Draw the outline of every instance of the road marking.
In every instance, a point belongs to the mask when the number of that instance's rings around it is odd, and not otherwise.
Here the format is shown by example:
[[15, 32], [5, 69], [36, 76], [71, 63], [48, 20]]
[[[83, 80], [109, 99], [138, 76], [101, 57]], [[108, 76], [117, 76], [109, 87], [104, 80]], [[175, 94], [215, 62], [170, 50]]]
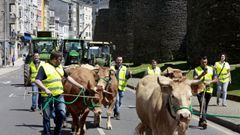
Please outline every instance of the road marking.
[[1, 83], [6, 84], [8, 84], [12, 82], [10, 81], [4, 81]]
[[[233, 131], [230, 130], [225, 127], [222, 126], [208, 120], [208, 126], [211, 126], [212, 128], [216, 128], [215, 129], [224, 133], [227, 135], [233, 135]], [[192, 118], [198, 121], [199, 119], [197, 116], [193, 115]]]
[[11, 93], [9, 96], [9, 98], [13, 97], [14, 95], [14, 93]]
[[100, 135], [105, 135], [105, 134], [102, 128], [97, 128], [98, 131]]
[[27, 90], [25, 88], [24, 95], [24, 101], [27, 93]]

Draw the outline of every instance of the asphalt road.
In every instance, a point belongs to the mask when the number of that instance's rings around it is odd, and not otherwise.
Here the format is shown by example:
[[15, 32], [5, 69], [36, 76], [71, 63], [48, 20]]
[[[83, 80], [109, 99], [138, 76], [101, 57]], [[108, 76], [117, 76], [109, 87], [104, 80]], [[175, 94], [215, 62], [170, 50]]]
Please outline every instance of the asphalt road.
[[[1, 118], [0, 123], [0, 135], [40, 135], [42, 131], [42, 117], [39, 112], [31, 112], [29, 111], [31, 103], [31, 96], [25, 94], [32, 89], [23, 87], [23, 69], [16, 71], [0, 76], [0, 114]], [[112, 119], [113, 130], [106, 130], [106, 114], [104, 108], [103, 115], [103, 121], [100, 128], [93, 128], [92, 124], [93, 120], [92, 113], [88, 116], [87, 121], [87, 135], [134, 135], [134, 130], [139, 121], [135, 109], [135, 98], [133, 90], [128, 89], [123, 100], [123, 104], [121, 112], [121, 120]], [[194, 115], [190, 124], [188, 132], [189, 135], [233, 135], [237, 133], [215, 124], [209, 121], [207, 130], [202, 130], [197, 127], [198, 122], [198, 118]], [[68, 119], [68, 127], [63, 130], [63, 135], [68, 135], [72, 134], [70, 128], [71, 116]], [[54, 126], [53, 121], [51, 126]]]

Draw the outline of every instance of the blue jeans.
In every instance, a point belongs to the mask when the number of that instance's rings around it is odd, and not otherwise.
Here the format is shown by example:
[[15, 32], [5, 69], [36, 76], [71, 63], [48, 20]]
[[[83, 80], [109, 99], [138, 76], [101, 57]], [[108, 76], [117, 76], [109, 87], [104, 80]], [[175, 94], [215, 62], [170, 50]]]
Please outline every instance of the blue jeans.
[[[66, 112], [65, 108], [66, 108], [64, 103], [56, 101], [53, 102], [55, 103], [51, 102], [49, 103], [47, 107], [43, 110], [43, 134], [46, 135], [51, 135], [51, 131], [50, 128], [51, 126], [50, 121], [51, 115], [54, 119], [55, 127], [54, 131], [54, 135], [61, 135], [61, 130], [63, 122], [66, 116], [65, 117]], [[43, 108], [48, 99], [48, 97], [41, 97], [42, 101]], [[54, 97], [61, 101], [64, 101], [64, 97], [61, 95], [57, 96]]]
[[114, 113], [119, 113], [120, 112], [120, 108], [122, 103], [122, 99], [124, 95], [124, 91], [120, 90], [118, 90], [118, 94], [117, 94], [115, 106], [114, 111]]
[[224, 82], [226, 83], [220, 82], [218, 82], [217, 85], [217, 105], [219, 103], [219, 99], [222, 92], [222, 105], [226, 105], [227, 90], [229, 82]]
[[38, 96], [39, 98], [38, 94], [39, 96], [38, 91], [38, 85], [37, 87], [36, 83], [31, 83], [32, 87], [32, 93], [33, 91], [32, 96], [32, 104], [31, 108], [34, 109], [36, 109], [38, 105]]

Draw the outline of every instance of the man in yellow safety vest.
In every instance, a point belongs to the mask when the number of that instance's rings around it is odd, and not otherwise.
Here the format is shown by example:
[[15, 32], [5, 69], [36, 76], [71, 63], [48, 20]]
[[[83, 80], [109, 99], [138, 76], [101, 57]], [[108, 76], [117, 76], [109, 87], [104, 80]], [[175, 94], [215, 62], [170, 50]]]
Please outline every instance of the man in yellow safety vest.
[[226, 55], [225, 54], [221, 54], [221, 60], [217, 62], [216, 61], [214, 67], [215, 69], [218, 77], [217, 88], [217, 105], [219, 105], [219, 99], [222, 91], [222, 106], [225, 106], [226, 108], [226, 103], [227, 91], [228, 85], [231, 81], [230, 67], [229, 63], [225, 61], [226, 57]]
[[153, 59], [151, 62], [151, 66], [148, 67], [146, 71], [144, 76], [149, 75], [160, 75], [161, 74], [161, 70], [158, 66], [157, 68], [157, 61]]
[[117, 56], [115, 63], [116, 61], [116, 65], [115, 66], [111, 66], [111, 70], [112, 68], [116, 73], [116, 77], [118, 81], [118, 92], [115, 105], [114, 112], [114, 117], [118, 120], [120, 120], [120, 108], [122, 103], [122, 99], [124, 95], [124, 93], [126, 90], [127, 83], [127, 79], [131, 77], [131, 75], [130, 71], [128, 71], [127, 67], [123, 65], [122, 66], [123, 58], [119, 56], [118, 58]]
[[32, 92], [32, 102], [31, 111], [36, 111], [38, 106], [39, 109], [41, 109], [40, 105], [41, 106], [38, 101], [39, 101], [38, 98], [39, 98], [38, 94], [39, 96], [38, 91], [38, 87], [35, 82], [35, 78], [37, 74], [38, 70], [41, 65], [43, 65], [44, 62], [40, 61], [39, 56], [39, 54], [38, 53], [34, 53], [33, 56], [33, 60], [30, 64], [30, 74], [31, 78]]
[[[46, 63], [42, 65], [39, 69], [36, 77], [36, 81], [35, 81], [38, 86], [43, 92], [42, 94], [41, 92], [41, 100], [43, 107], [47, 102], [48, 106], [43, 110], [43, 134], [46, 135], [51, 135], [50, 124], [50, 114], [54, 114], [53, 111], [55, 112], [54, 121], [55, 123], [54, 135], [60, 135], [63, 122], [65, 118], [66, 108], [64, 103], [64, 98], [62, 94], [64, 92], [63, 89], [62, 79], [63, 77], [71, 83], [79, 88], [82, 88], [83, 86], [77, 82], [64, 71], [62, 66], [60, 65], [62, 60], [62, 53], [60, 52], [52, 52], [50, 56], [50, 60]], [[58, 100], [53, 102], [54, 101], [48, 102], [48, 100], [50, 96], [54, 96], [53, 97]]]
[[[216, 82], [217, 82], [217, 77], [214, 69], [210, 66], [208, 66], [208, 60], [206, 56], [202, 56], [200, 60], [200, 66], [199, 66], [194, 69], [193, 78], [194, 79], [199, 79], [205, 82], [206, 86], [206, 88], [201, 91], [197, 96], [200, 106], [200, 110], [201, 114], [203, 114], [207, 113], [208, 104], [212, 96], [213, 90], [212, 84]], [[203, 129], [206, 129], [207, 127], [206, 115], [202, 115], [200, 116], [199, 125], [201, 127], [203, 127]]]

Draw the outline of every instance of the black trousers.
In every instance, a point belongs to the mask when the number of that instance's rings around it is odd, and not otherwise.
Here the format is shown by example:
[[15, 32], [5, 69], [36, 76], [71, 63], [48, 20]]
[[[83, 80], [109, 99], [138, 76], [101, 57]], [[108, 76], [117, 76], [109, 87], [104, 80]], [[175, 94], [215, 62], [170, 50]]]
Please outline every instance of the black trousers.
[[[202, 92], [197, 95], [197, 96], [200, 107], [200, 112], [204, 113], [203, 114], [207, 113], [207, 110], [209, 102], [212, 96], [212, 93], [207, 93], [206, 91], [204, 96], [204, 92]], [[202, 118], [200, 115], [200, 121], [203, 122], [201, 121], [206, 121], [206, 115], [202, 115]], [[201, 108], [202, 106], [202, 102], [203, 104], [203, 108]], [[202, 109], [204, 110], [201, 110]]]

